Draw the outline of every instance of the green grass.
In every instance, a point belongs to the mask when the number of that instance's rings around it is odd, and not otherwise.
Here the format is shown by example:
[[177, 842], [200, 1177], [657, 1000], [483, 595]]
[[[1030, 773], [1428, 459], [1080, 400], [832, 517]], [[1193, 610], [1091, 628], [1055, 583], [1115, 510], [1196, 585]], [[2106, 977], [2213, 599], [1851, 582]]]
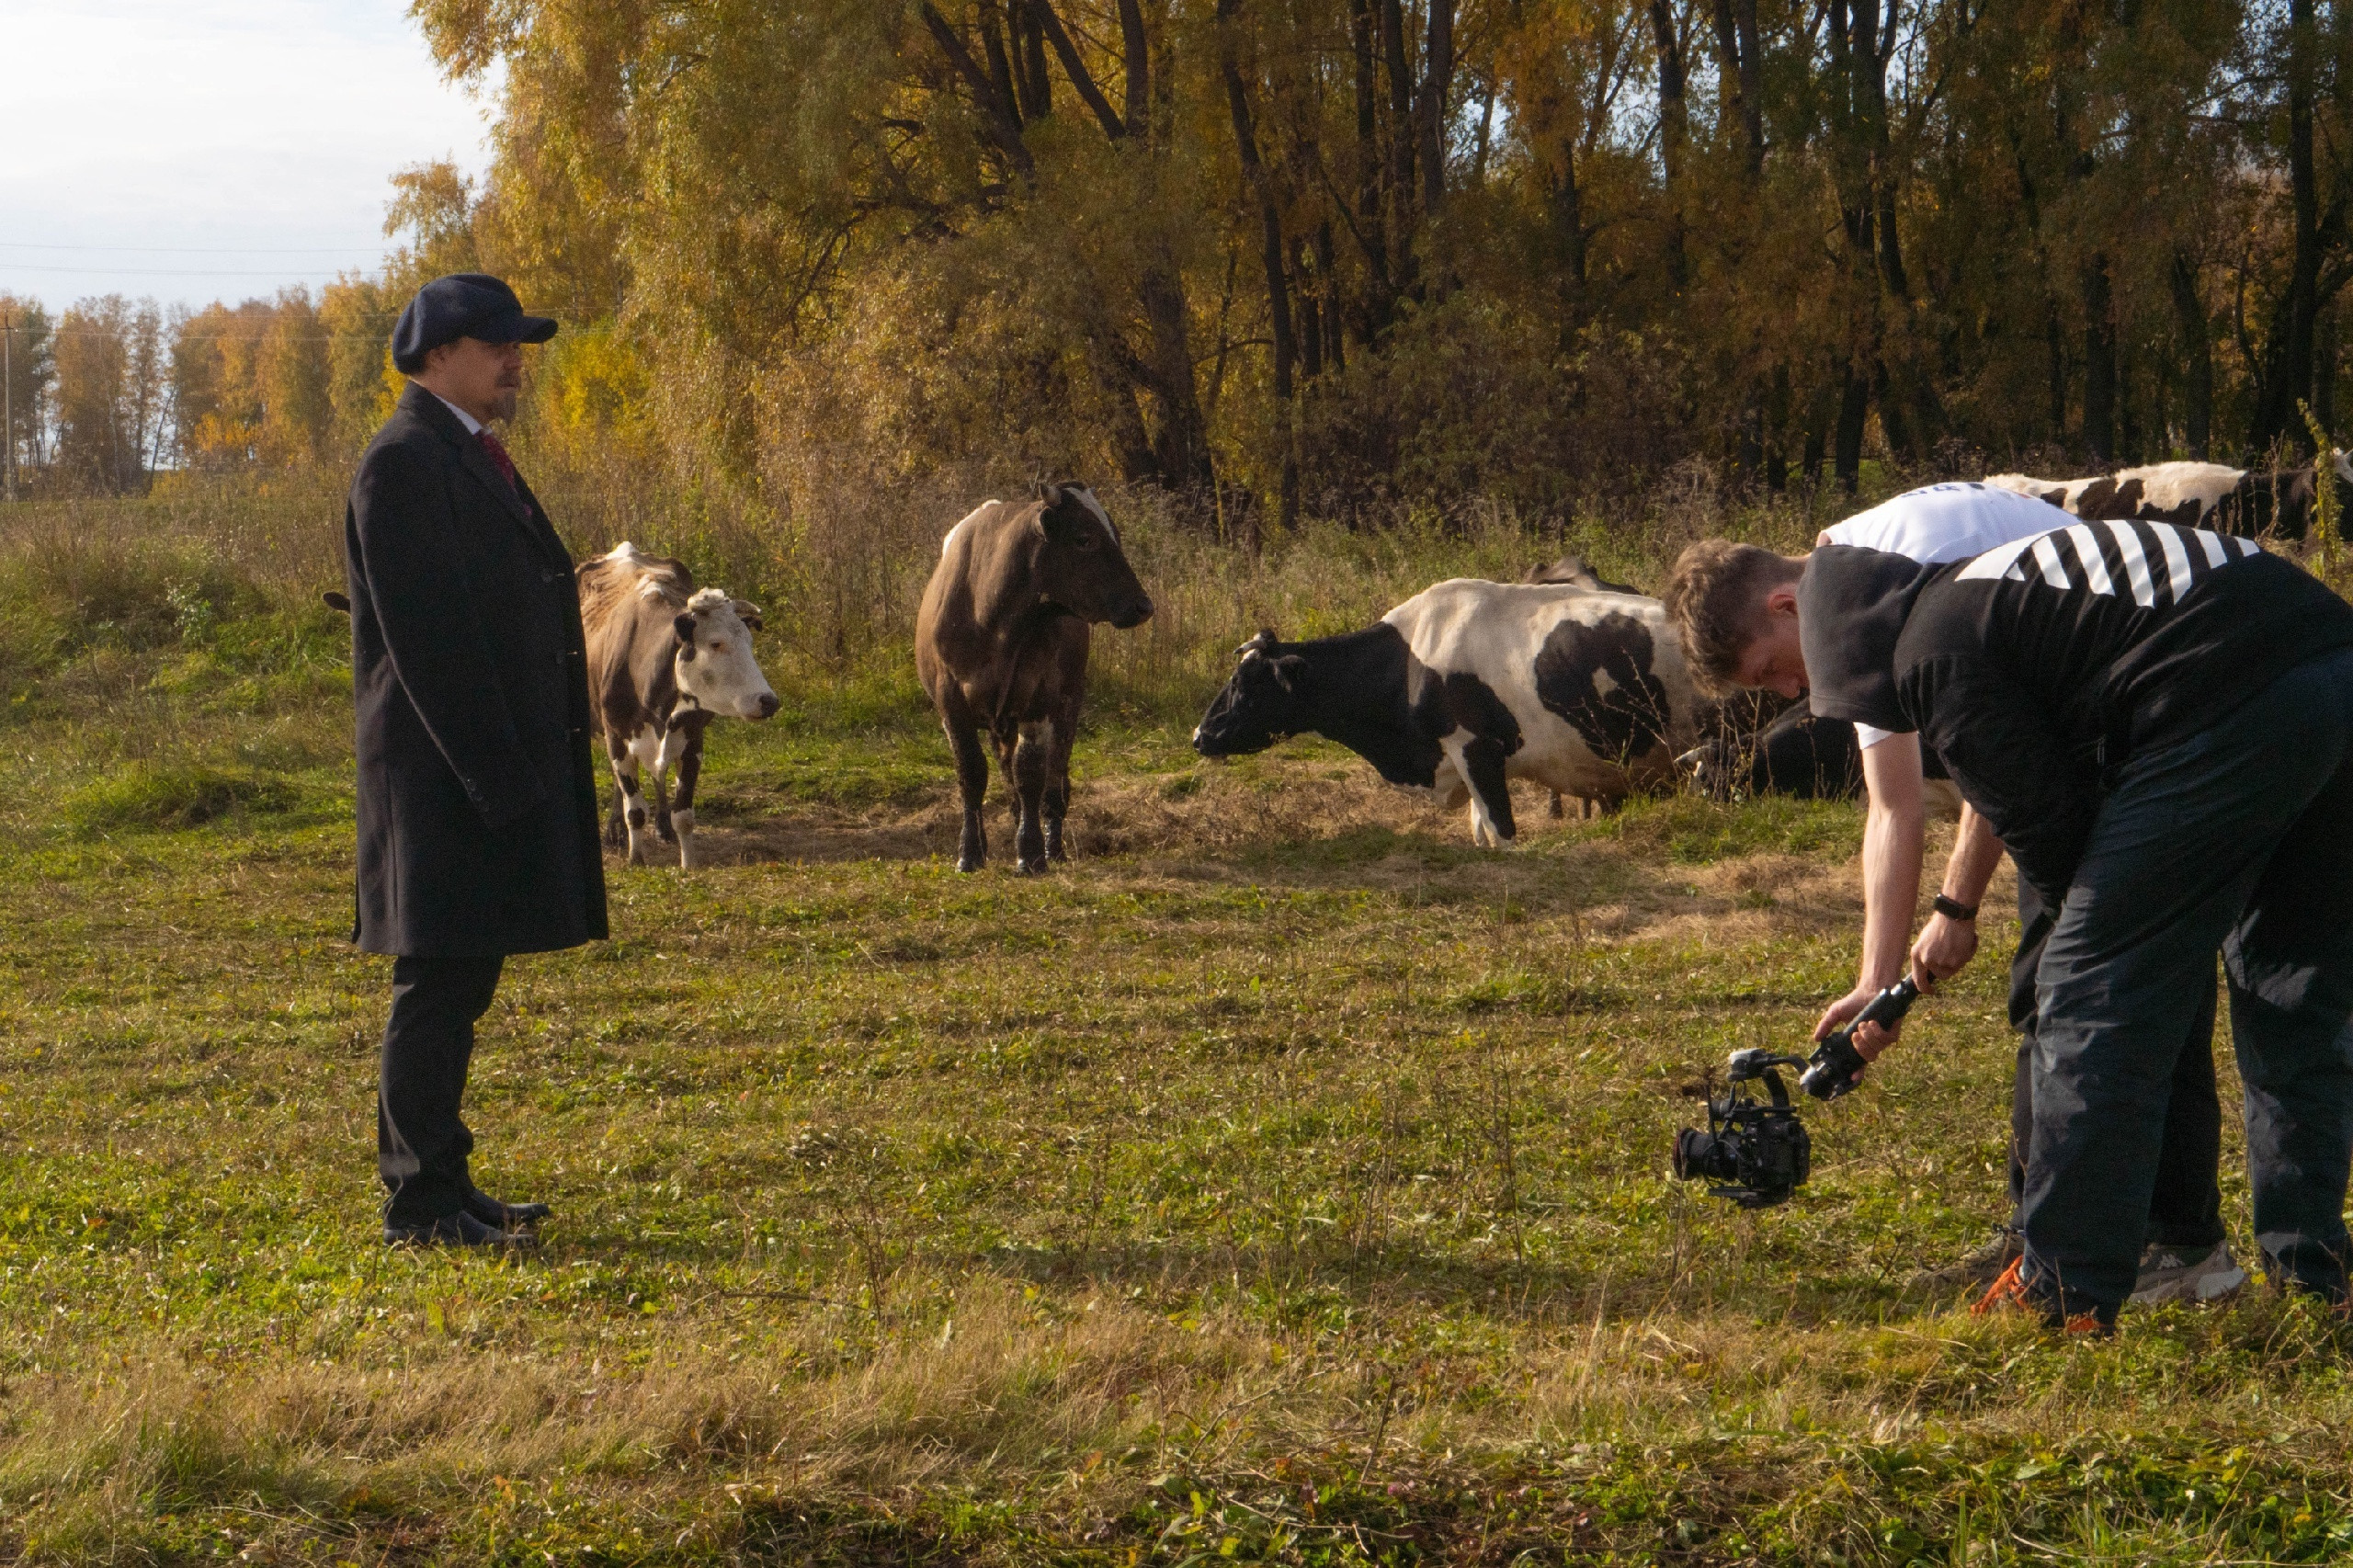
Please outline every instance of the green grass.
[[[1117, 845], [1042, 880], [958, 875], [935, 853], [858, 853], [875, 822], [919, 836], [949, 820], [945, 744], [892, 674], [780, 666], [781, 717], [712, 730], [706, 842], [753, 853], [781, 827], [814, 851], [696, 872], [613, 868], [614, 942], [513, 963], [478, 1051], [468, 1107], [485, 1186], [556, 1204], [541, 1251], [513, 1261], [388, 1251], [376, 1243], [371, 1096], [388, 966], [349, 949], [347, 705], [330, 640], [290, 596], [234, 592], [212, 618], [28, 654], [1, 736], [19, 769], [0, 859], [0, 1562], [1138, 1562], [2329, 1561], [2349, 1550], [2347, 1330], [2295, 1302], [2131, 1314], [2111, 1343], [2068, 1343], [1904, 1295], [1905, 1277], [1974, 1243], [1998, 1213], [2010, 1049], [1999, 994], [2006, 920], [1972, 972], [1922, 1010], [1868, 1091], [1812, 1113], [1817, 1175], [1788, 1208], [1743, 1215], [1665, 1175], [1688, 1084], [1735, 1047], [1795, 1044], [1851, 976], [1853, 808], [1660, 800], [1598, 823], [1551, 824], [1530, 800], [1525, 848], [1489, 855], [1322, 744], [1211, 768], [1184, 747], [1185, 688], [1112, 704], [1081, 749], [1080, 832]], [[2245, 1191], [2234, 1143], [2225, 1206], [2246, 1250]]]

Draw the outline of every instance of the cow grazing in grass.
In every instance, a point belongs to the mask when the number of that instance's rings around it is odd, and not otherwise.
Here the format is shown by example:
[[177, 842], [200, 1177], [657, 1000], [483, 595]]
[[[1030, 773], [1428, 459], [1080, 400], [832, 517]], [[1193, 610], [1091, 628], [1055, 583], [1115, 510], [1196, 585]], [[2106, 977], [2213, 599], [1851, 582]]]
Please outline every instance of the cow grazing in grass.
[[[1776, 794], [1800, 799], [1845, 800], [1863, 790], [1862, 755], [1853, 722], [1814, 715], [1802, 699], [1784, 710], [1761, 730], [1745, 737], [1721, 733], [1677, 758], [1697, 790], [1719, 801]], [[1935, 751], [1924, 748], [1922, 759], [1927, 805], [1933, 813], [1959, 816], [1959, 797]]]
[[[2066, 480], [2044, 480], [2014, 473], [1990, 476], [1984, 483], [2036, 497], [2082, 518], [2163, 521], [2249, 538], [2268, 534], [2301, 540], [2309, 529], [2318, 502], [2317, 465], [2271, 472], [2254, 472], [2210, 462], [2177, 461], [2122, 470], [2114, 474]], [[2343, 450], [2332, 450], [2331, 464], [2340, 503], [2353, 503], [2353, 460]]]
[[[626, 540], [608, 553], [577, 568], [594, 719], [603, 733], [616, 785], [614, 811], [606, 826], [607, 843], [618, 845], [625, 834], [631, 863], [648, 863], [655, 838], [675, 841], [683, 868], [696, 865], [694, 801], [706, 729], [716, 716], [769, 719], [780, 705], [754, 656], [751, 633], [762, 626], [758, 608], [712, 588], [698, 589], [688, 570], [676, 560], [642, 554]], [[650, 775], [654, 804], [650, 813], [641, 788], [641, 768]], [[676, 794], [666, 796], [664, 780], [674, 766], [677, 775]]]
[[[1632, 585], [1601, 578], [1586, 565], [1580, 555], [1573, 552], [1562, 555], [1551, 563], [1531, 568], [1520, 581], [1529, 584], [1568, 585], [1601, 591], [1639, 595], [1640, 590]], [[1558, 820], [1565, 815], [1563, 793], [1557, 790], [1550, 791], [1549, 815]], [[1604, 802], [1580, 798], [1579, 813], [1581, 818], [1607, 809]]]
[[1042, 483], [1028, 503], [985, 502], [949, 529], [918, 610], [915, 644], [917, 673], [954, 749], [963, 815], [957, 868], [971, 872], [985, 864], [986, 844], [982, 811], [989, 769], [979, 734], [987, 733], [1017, 804], [1016, 854], [1021, 872], [1042, 872], [1050, 860], [1066, 859], [1063, 826], [1069, 801], [1069, 759], [1083, 701], [1092, 622], [1131, 629], [1150, 618], [1154, 605], [1124, 556], [1116, 527], [1088, 487]]
[[1474, 843], [1502, 846], [1517, 836], [1507, 780], [1525, 777], [1556, 791], [1614, 805], [1633, 790], [1673, 783], [1676, 756], [1691, 744], [1697, 704], [1679, 639], [1657, 600], [1568, 585], [1514, 585], [1460, 579], [1441, 583], [1405, 601], [1365, 631], [1290, 643], [1266, 631], [1242, 647], [1239, 668], [1209, 707], [1193, 737], [1196, 749], [1211, 758], [1254, 753], [1294, 733], [1317, 733], [1356, 750], [1392, 783], [1433, 790], [1449, 806], [1468, 796]]

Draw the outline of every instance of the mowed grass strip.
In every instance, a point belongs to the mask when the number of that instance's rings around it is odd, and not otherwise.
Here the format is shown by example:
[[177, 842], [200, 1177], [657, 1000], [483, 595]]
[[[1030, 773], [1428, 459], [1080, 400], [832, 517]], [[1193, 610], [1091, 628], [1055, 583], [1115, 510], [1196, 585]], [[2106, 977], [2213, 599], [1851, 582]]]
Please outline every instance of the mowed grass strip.
[[[1347, 754], [1311, 742], [1228, 767], [1193, 761], [1178, 724], [1115, 711], [1082, 744], [1077, 862], [1043, 879], [953, 874], [945, 745], [876, 676], [802, 680], [778, 722], [715, 728], [704, 820], [722, 866], [612, 869], [615, 942], [515, 961], [478, 1050], [469, 1106], [487, 1187], [556, 1204], [542, 1249], [513, 1260], [388, 1250], [377, 1244], [371, 1086], [389, 966], [350, 950], [346, 707], [309, 634], [273, 641], [232, 616], [140, 650], [111, 643], [28, 679], [28, 721], [0, 730], [74, 811], [13, 799], [0, 881], [0, 1562], [1885, 1562], [2328, 1560], [2351, 1547], [2342, 1327], [2259, 1293], [2222, 1311], [2132, 1313], [2113, 1343], [2065, 1343], [1904, 1294], [1908, 1275], [1972, 1245], [1998, 1215], [2011, 1042], [2001, 1011], [2009, 920], [1990, 918], [1981, 964], [1918, 1013], [1867, 1092], [1810, 1112], [1816, 1176], [1787, 1208], [1744, 1215], [1665, 1174], [1690, 1088], [1739, 1046], [1795, 1048], [1851, 972], [1858, 812], [1850, 806], [1652, 801], [1602, 823], [1552, 824], [1524, 793], [1520, 851], [1475, 853], [1461, 822], [1377, 787]], [[2234, 1147], [2225, 1205], [2245, 1252], [2246, 1203]]]

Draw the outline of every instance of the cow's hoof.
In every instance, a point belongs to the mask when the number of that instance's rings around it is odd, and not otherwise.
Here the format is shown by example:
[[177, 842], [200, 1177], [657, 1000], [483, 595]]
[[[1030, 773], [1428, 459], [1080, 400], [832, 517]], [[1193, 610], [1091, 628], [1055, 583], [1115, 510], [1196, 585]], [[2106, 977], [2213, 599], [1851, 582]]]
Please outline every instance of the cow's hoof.
[[979, 856], [962, 855], [957, 859], [956, 869], [961, 873], [972, 873], [982, 869], [984, 864], [984, 859]]
[[1046, 858], [1041, 856], [1034, 858], [1023, 858], [1018, 865], [1019, 873], [1033, 876], [1045, 874], [1049, 864]]

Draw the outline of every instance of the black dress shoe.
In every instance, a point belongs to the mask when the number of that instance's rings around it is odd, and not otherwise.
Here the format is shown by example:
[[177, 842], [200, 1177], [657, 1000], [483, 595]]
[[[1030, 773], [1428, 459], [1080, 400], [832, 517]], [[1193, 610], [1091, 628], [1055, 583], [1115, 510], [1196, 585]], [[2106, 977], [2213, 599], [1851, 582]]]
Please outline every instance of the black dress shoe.
[[536, 1237], [485, 1224], [463, 1210], [454, 1214], [422, 1222], [387, 1222], [382, 1238], [386, 1244], [448, 1245], [477, 1247], [526, 1247], [538, 1244]]
[[475, 1187], [469, 1187], [463, 1201], [464, 1211], [489, 1227], [512, 1231], [551, 1216], [551, 1210], [548, 1204], [534, 1202], [510, 1204], [493, 1198]]

